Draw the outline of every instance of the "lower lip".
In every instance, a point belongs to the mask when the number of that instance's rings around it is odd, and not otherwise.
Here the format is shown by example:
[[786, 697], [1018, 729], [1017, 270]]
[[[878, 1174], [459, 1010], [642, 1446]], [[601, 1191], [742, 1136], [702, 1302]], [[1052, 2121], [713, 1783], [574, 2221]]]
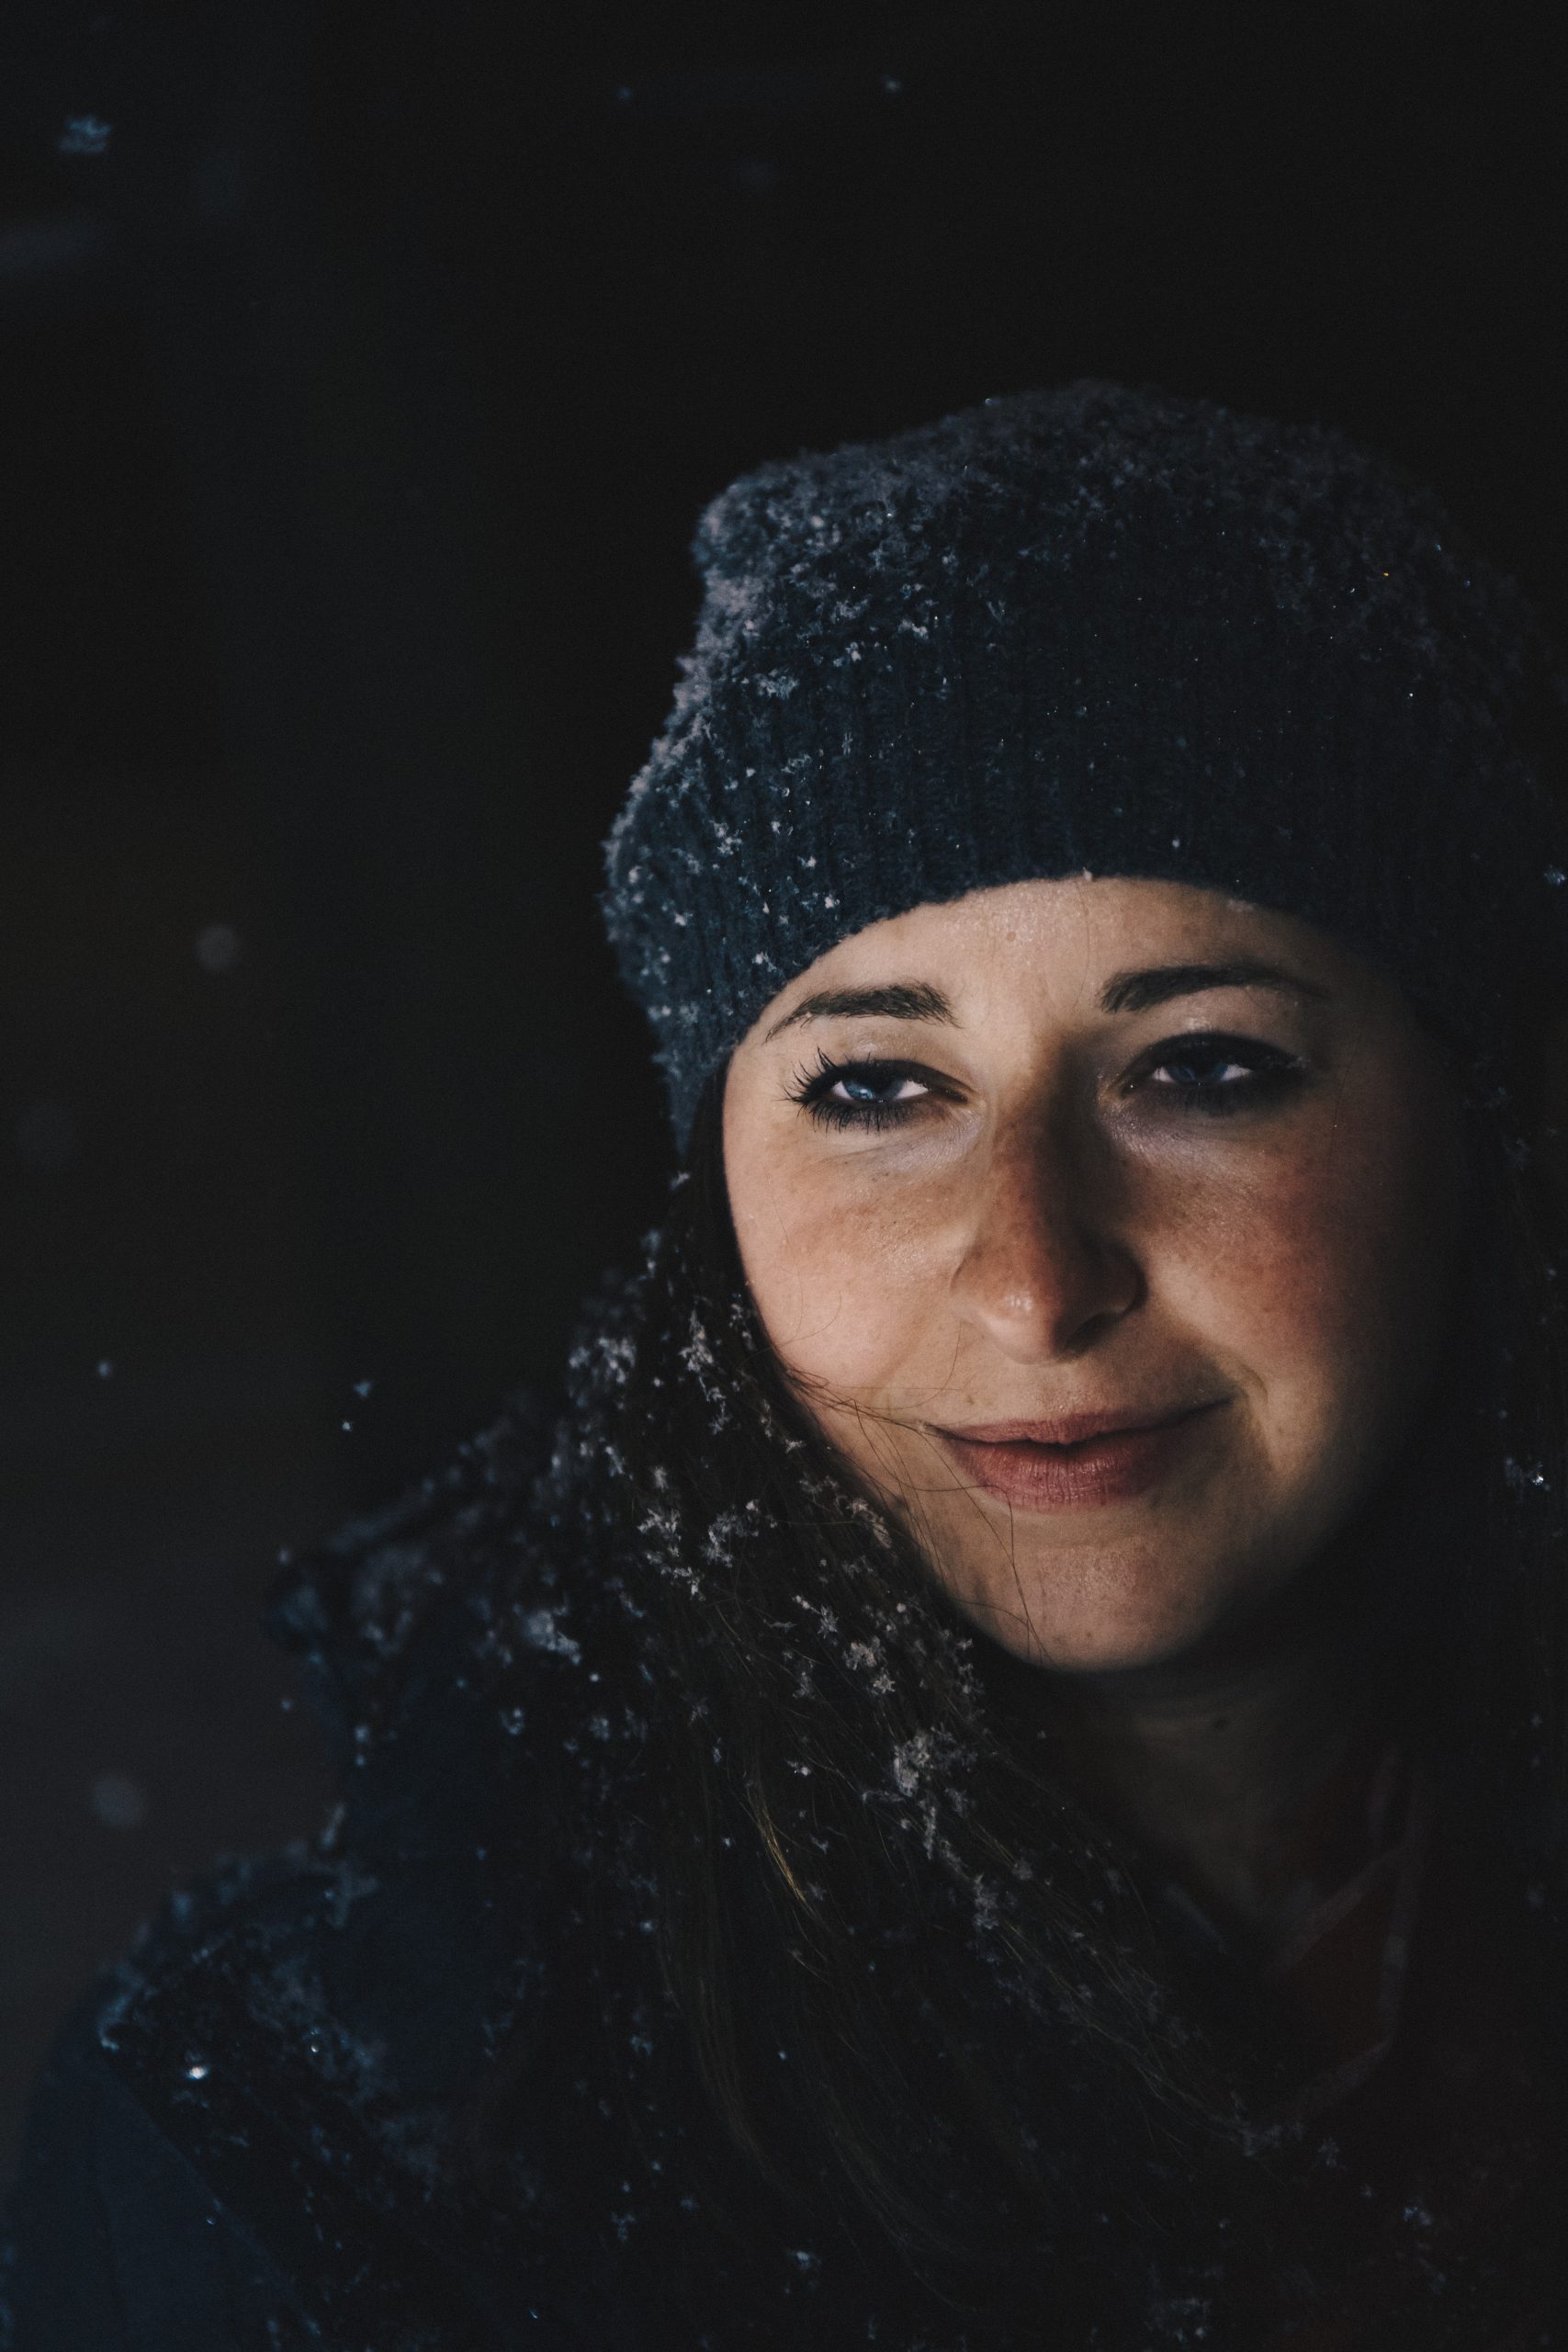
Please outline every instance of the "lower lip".
[[1212, 1407], [1205, 1407], [1158, 1426], [1106, 1433], [1067, 1447], [1027, 1442], [975, 1442], [939, 1431], [943, 1443], [970, 1483], [997, 1494], [1015, 1509], [1043, 1511], [1094, 1508], [1134, 1497], [1157, 1484], [1174, 1468]]

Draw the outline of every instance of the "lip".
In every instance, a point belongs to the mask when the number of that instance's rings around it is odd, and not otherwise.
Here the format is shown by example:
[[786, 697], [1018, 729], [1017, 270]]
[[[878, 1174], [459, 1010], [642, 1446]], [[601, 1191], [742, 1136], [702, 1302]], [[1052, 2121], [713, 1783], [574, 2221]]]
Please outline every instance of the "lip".
[[1221, 1398], [1152, 1413], [1148, 1408], [1077, 1413], [1048, 1420], [1010, 1420], [953, 1430], [932, 1428], [968, 1482], [998, 1494], [1014, 1508], [1031, 1510], [1074, 1510], [1101, 1506], [1145, 1492], [1167, 1476], [1190, 1446], [1202, 1419], [1226, 1400]]

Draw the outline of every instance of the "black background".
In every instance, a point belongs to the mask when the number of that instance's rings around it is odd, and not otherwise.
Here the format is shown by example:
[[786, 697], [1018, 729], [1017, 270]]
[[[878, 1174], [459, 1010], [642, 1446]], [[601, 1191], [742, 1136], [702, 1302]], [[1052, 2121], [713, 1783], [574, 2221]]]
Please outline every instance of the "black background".
[[1342, 424], [1426, 474], [1559, 620], [1568, 617], [1568, 367], [1562, 337], [1564, 73], [1553, 11], [1384, 0], [1265, 10], [1074, 5], [570, 9], [494, 0], [260, 0], [109, 6], [12, 0], [0, 62], [0, 909], [4, 1319], [0, 1327], [0, 2139], [9, 2147], [26, 2080], [62, 2007], [177, 1878], [213, 1852], [308, 1832], [322, 1797], [313, 1746], [255, 1623], [277, 1556], [428, 1466], [516, 1383], [551, 1388], [578, 1295], [656, 1216], [667, 1165], [659, 1097], [596, 930], [597, 843], [660, 722], [695, 601], [684, 548], [698, 505], [743, 464], [916, 423], [992, 393], [1094, 372]]

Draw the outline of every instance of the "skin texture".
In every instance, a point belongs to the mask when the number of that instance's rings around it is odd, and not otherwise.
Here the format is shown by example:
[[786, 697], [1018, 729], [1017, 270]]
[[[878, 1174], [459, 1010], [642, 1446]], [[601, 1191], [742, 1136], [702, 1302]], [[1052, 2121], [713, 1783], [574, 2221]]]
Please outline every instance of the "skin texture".
[[[844, 940], [780, 992], [734, 1053], [725, 1090], [724, 1164], [741, 1259], [766, 1334], [808, 1408], [862, 1480], [907, 1521], [932, 1571], [978, 1628], [1074, 1696], [1083, 1768], [1238, 1917], [1288, 1917], [1269, 1828], [1353, 1736], [1353, 1682], [1334, 1629], [1292, 1609], [1292, 1593], [1383, 1476], [1420, 1408], [1449, 1313], [1463, 1201], [1456, 1105], [1438, 1052], [1394, 986], [1305, 922], [1182, 884], [1089, 877], [1025, 882], [912, 910]], [[1021, 1508], [954, 1459], [939, 1432], [999, 1421], [1201, 1405], [1168, 1464], [1142, 1491], [1064, 1509]], [[1186, 988], [1158, 1004], [1128, 998], [1125, 974], [1248, 962], [1274, 967], [1293, 984]], [[827, 990], [910, 990], [904, 1012], [790, 1013]], [[829, 1104], [909, 1108], [884, 1125], [826, 1124], [801, 1097], [814, 1085]], [[908, 1017], [937, 991], [950, 1017]]]

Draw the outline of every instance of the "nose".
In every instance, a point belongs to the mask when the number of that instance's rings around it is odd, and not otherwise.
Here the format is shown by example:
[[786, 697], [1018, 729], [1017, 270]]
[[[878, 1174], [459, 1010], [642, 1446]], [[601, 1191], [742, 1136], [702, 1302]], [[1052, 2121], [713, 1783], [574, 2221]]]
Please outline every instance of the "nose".
[[1146, 1292], [1144, 1272], [1127, 1233], [1115, 1175], [1103, 1146], [1079, 1130], [1068, 1112], [1060, 1110], [1010, 1122], [998, 1132], [976, 1198], [975, 1215], [952, 1285], [958, 1310], [1006, 1354], [1024, 1363], [1052, 1361], [1081, 1353], [1141, 1302]]

